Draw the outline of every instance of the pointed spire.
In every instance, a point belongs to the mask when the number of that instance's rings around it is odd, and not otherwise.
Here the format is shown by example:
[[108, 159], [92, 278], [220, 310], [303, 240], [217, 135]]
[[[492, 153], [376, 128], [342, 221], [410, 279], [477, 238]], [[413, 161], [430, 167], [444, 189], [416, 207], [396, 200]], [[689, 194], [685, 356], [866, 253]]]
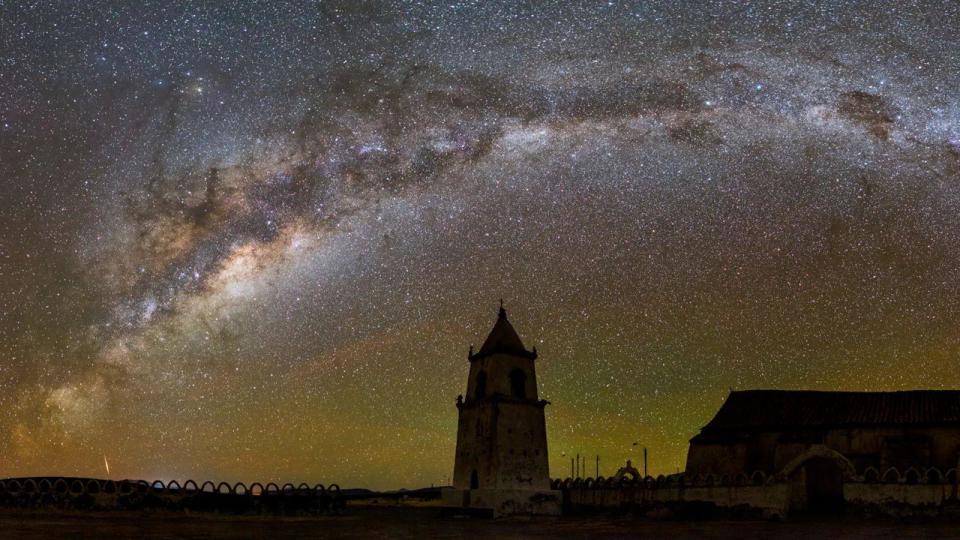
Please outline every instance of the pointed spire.
[[472, 359], [479, 358], [499, 353], [507, 354], [530, 358], [536, 358], [536, 352], [528, 351], [523, 344], [519, 336], [507, 318], [506, 310], [503, 305], [503, 301], [501, 298], [497, 320], [493, 328], [477, 354], [471, 356]]

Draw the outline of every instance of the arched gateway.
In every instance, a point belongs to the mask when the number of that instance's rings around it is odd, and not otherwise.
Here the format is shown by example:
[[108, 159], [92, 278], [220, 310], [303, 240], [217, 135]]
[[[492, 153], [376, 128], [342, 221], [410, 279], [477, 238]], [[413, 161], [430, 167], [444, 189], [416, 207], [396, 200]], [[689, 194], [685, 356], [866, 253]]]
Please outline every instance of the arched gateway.
[[823, 445], [813, 445], [790, 461], [777, 476], [790, 481], [793, 487], [792, 505], [794, 510], [804, 510], [821, 513], [833, 513], [842, 510], [844, 503], [843, 484], [844, 480], [852, 478], [855, 474], [854, 466], [845, 456]]

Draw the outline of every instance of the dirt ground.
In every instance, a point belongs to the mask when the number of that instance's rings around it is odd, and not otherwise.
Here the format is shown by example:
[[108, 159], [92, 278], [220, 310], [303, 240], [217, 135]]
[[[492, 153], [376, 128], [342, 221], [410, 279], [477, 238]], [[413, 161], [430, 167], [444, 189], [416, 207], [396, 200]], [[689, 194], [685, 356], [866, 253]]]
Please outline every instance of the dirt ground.
[[46, 539], [63, 537], [97, 539], [108, 538], [191, 539], [214, 538], [241, 539], [326, 538], [364, 539], [371, 538], [494, 538], [499, 539], [522, 538], [660, 538], [792, 538], [808, 540], [827, 538], [831, 540], [846, 538], [960, 538], [960, 528], [956, 522], [905, 523], [893, 521], [832, 520], [826, 521], [807, 520], [786, 522], [740, 521], [681, 522], [655, 521], [627, 516], [582, 516], [558, 518], [503, 519], [499, 520], [441, 517], [437, 508], [397, 507], [351, 507], [344, 516], [292, 518], [243, 517], [157, 513], [144, 514], [122, 513], [67, 513], [0, 511], [0, 538]]

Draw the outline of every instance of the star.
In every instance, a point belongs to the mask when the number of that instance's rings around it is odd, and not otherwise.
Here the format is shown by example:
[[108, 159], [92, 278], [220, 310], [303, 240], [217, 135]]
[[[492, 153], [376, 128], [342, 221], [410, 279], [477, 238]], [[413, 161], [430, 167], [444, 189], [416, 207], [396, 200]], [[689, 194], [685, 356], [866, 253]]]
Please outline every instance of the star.
[[688, 442], [733, 388], [876, 390], [957, 387], [954, 365], [960, 314], [954, 291], [960, 259], [960, 127], [956, 61], [958, 5], [947, 0], [864, 11], [852, 3], [743, 5], [701, 2], [385, 3], [364, 7], [288, 2], [141, 2], [135, 6], [95, 1], [75, 5], [14, 3], [4, 11], [0, 126], [0, 456], [0, 477], [34, 474], [97, 476], [108, 453], [112, 472], [127, 478], [209, 478], [306, 481], [375, 488], [417, 487], [445, 482], [453, 464], [456, 395], [464, 392], [467, 349], [488, 331], [490, 312], [503, 297], [520, 334], [538, 347], [537, 384], [545, 400], [552, 472], [563, 474], [567, 454], [599, 455], [601, 464], [623, 464], [638, 439], [649, 449], [652, 475], [683, 470]]

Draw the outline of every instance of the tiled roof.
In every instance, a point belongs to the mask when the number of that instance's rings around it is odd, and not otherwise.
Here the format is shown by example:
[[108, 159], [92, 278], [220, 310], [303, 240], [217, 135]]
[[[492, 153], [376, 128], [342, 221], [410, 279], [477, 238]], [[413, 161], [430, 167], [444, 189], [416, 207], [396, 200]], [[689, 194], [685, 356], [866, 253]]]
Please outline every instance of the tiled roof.
[[830, 428], [854, 426], [905, 425], [960, 425], [960, 391], [948, 390], [927, 390], [884, 392], [857, 392], [750, 390], [731, 392], [726, 401], [710, 422], [702, 430], [703, 434], [725, 431], [754, 430], [765, 428]]

